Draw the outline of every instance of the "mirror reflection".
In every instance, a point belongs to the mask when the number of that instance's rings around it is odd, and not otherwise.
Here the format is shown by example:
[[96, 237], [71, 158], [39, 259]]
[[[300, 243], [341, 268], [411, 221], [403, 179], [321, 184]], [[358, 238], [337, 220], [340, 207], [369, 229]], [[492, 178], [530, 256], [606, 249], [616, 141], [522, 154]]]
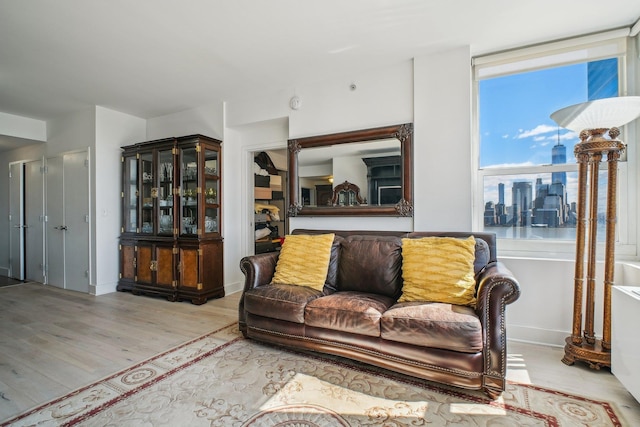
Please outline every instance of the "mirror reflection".
[[[298, 155], [298, 175], [302, 204], [311, 207], [374, 205], [394, 205], [402, 198], [401, 155], [400, 141], [396, 139], [386, 139], [303, 149]], [[343, 185], [342, 196], [334, 199], [334, 188], [338, 185]], [[355, 188], [359, 189], [359, 198], [355, 197]]]

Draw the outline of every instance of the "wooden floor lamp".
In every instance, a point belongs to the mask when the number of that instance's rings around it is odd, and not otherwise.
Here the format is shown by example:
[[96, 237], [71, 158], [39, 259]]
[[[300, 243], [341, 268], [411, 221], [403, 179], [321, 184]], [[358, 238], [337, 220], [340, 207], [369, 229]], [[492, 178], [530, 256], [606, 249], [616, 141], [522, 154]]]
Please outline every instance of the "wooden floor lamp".
[[[554, 112], [551, 117], [558, 125], [580, 133], [580, 142], [575, 145], [574, 152], [578, 165], [578, 186], [576, 240], [576, 251], [572, 333], [565, 341], [565, 354], [562, 360], [565, 364], [572, 365], [577, 361], [587, 362], [593, 369], [599, 369], [603, 366], [611, 367], [611, 288], [614, 284], [617, 177], [618, 163], [621, 153], [626, 149], [625, 144], [617, 139], [620, 133], [618, 126], [622, 126], [636, 119], [640, 114], [640, 96], [609, 98], [573, 105]], [[603, 329], [601, 338], [597, 338], [594, 330], [596, 255], [598, 212], [599, 168], [601, 161], [606, 159], [608, 166], [606, 204], [606, 216], [603, 295]]]

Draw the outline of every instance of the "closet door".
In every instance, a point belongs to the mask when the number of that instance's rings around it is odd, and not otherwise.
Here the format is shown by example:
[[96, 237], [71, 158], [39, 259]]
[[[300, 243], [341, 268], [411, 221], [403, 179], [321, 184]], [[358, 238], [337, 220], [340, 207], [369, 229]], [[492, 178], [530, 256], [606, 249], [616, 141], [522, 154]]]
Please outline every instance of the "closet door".
[[50, 284], [67, 289], [88, 293], [89, 289], [90, 242], [89, 183], [88, 152], [68, 153], [60, 157], [47, 159], [47, 247], [49, 279]]
[[81, 152], [64, 155], [64, 187], [65, 223], [67, 227], [65, 252], [66, 254], [65, 273], [67, 289], [88, 293], [90, 280], [90, 220], [89, 197], [89, 165], [87, 152]]
[[46, 200], [47, 212], [46, 232], [47, 240], [47, 281], [50, 285], [62, 288], [65, 288], [65, 237], [64, 239], [65, 232], [61, 227], [64, 223], [64, 204], [61, 195], [64, 195], [63, 186], [63, 157], [47, 158]]

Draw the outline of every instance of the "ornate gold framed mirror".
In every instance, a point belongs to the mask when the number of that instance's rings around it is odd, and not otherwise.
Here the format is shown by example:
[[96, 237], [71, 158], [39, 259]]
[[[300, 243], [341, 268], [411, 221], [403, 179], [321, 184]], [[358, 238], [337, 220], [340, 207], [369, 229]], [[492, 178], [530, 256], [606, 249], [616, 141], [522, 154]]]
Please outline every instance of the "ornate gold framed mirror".
[[[299, 216], [413, 216], [413, 189], [412, 184], [413, 160], [412, 156], [413, 140], [413, 123], [406, 123], [397, 125], [292, 139], [288, 140], [289, 198], [288, 215], [292, 217]], [[346, 182], [350, 188], [358, 188], [359, 192], [358, 197], [345, 198], [349, 193], [344, 191]], [[345, 196], [342, 203], [335, 203], [335, 191]]]

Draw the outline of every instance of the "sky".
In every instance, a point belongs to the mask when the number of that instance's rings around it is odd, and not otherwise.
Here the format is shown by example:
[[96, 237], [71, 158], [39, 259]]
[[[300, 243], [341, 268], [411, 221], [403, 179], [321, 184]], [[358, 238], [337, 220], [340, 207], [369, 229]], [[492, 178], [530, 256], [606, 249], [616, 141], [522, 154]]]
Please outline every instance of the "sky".
[[573, 146], [578, 140], [577, 134], [557, 126], [550, 116], [555, 110], [587, 100], [587, 67], [586, 63], [484, 80], [479, 83], [479, 111], [481, 139], [480, 167], [551, 164], [551, 148], [559, 141], [567, 147], [567, 161], [571, 160]]
[[[565, 66], [481, 80], [479, 88], [480, 168], [546, 165], [552, 163], [552, 147], [559, 143], [565, 145], [567, 163], [575, 163], [573, 148], [579, 140], [577, 133], [559, 127], [550, 117], [553, 112], [567, 106], [587, 101], [590, 94], [599, 93], [596, 97], [609, 96], [605, 93], [617, 93], [617, 79], [612, 80], [609, 66], [617, 67], [617, 61], [613, 59], [598, 62], [599, 66], [592, 69], [592, 88], [588, 87], [588, 68], [586, 63]], [[551, 173], [542, 174], [499, 176], [485, 176], [485, 201], [498, 202], [498, 182], [505, 183], [505, 205], [511, 205], [511, 186], [514, 181], [530, 180], [534, 184], [536, 177], [542, 177], [544, 183], [551, 183]], [[576, 199], [576, 173], [567, 174], [567, 197], [569, 204]]]

